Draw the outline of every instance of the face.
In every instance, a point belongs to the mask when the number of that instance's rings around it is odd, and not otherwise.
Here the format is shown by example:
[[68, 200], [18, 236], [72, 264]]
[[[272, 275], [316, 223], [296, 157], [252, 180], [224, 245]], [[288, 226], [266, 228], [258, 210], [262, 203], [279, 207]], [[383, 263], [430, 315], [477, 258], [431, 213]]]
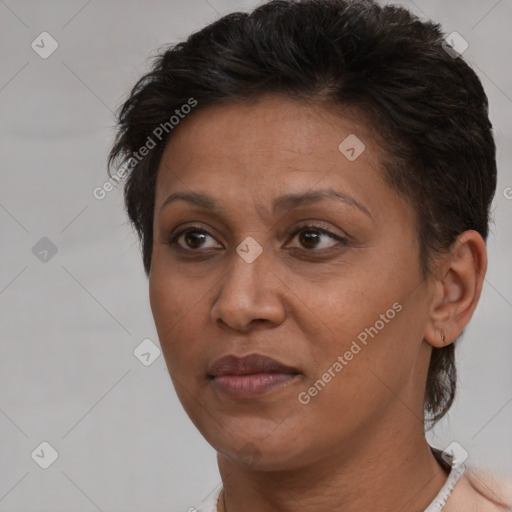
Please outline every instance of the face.
[[[154, 216], [154, 241], [150, 279], [150, 303], [166, 363], [182, 406], [201, 433], [218, 452], [234, 462], [246, 463], [248, 450], [256, 467], [272, 469], [299, 467], [366, 442], [385, 425], [399, 436], [400, 425], [415, 411], [421, 416], [429, 353], [423, 341], [428, 309], [429, 287], [421, 273], [414, 211], [384, 180], [380, 160], [382, 155], [363, 119], [269, 95], [254, 103], [227, 104], [200, 109], [177, 126], [165, 149], [158, 174]], [[229, 394], [208, 376], [212, 363], [225, 355], [263, 354], [297, 370], [295, 376], [275, 377], [281, 384], [253, 394]], [[182, 199], [166, 200], [174, 193], [207, 195], [211, 204]]]

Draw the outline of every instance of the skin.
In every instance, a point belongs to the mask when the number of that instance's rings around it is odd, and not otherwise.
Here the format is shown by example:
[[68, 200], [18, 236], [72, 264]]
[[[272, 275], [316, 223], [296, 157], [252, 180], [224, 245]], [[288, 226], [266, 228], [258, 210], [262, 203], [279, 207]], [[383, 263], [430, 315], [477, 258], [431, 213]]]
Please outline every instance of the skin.
[[[150, 303], [165, 360], [180, 401], [193, 423], [217, 452], [224, 493], [219, 510], [269, 511], [324, 510], [361, 511], [378, 505], [380, 510], [423, 511], [444, 484], [447, 475], [432, 456], [425, 439], [423, 423], [423, 398], [431, 347], [453, 342], [470, 319], [478, 301], [487, 264], [485, 243], [476, 231], [461, 233], [452, 251], [437, 260], [435, 271], [426, 280], [421, 273], [415, 211], [385, 181], [380, 162], [383, 155], [372, 131], [361, 116], [269, 95], [254, 103], [231, 103], [200, 109], [177, 125], [163, 155], [156, 185], [153, 250], [150, 277]], [[288, 385], [253, 400], [234, 400], [217, 393], [207, 376], [208, 366], [224, 354], [245, 355], [258, 352], [300, 369], [301, 375]], [[299, 403], [298, 394], [308, 390], [350, 347], [364, 329], [374, 325], [397, 302], [403, 307], [308, 404]], [[271, 214], [273, 200], [283, 194], [301, 193], [330, 187], [355, 199], [368, 213], [335, 198]], [[222, 210], [214, 212], [178, 199], [161, 208], [170, 193], [192, 191], [208, 194], [221, 202]], [[367, 147], [356, 160], [350, 162], [337, 147], [349, 134], [355, 134]], [[235, 248], [250, 235], [264, 251], [251, 264], [239, 256]], [[345, 244], [309, 228], [294, 234], [306, 222], [346, 239]], [[171, 235], [188, 226], [208, 232], [179, 236], [174, 245], [169, 243]]]

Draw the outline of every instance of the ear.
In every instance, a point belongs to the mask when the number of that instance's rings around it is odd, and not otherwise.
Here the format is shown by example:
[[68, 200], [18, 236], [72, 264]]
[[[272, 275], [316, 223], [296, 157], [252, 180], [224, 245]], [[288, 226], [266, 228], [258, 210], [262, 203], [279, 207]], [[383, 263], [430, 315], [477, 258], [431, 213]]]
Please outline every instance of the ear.
[[424, 335], [424, 340], [429, 344], [438, 348], [453, 342], [459, 336], [471, 317], [479, 300], [487, 267], [487, 254], [485, 242], [479, 233], [473, 230], [468, 230], [458, 236], [449, 253], [441, 257], [432, 276], [433, 292], [431, 298], [429, 316]]

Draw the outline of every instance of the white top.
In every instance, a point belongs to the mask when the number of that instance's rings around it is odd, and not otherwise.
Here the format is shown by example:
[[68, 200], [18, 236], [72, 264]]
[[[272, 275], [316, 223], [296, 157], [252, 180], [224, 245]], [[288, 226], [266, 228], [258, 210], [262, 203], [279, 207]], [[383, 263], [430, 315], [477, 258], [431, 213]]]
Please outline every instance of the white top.
[[[424, 512], [441, 512], [443, 509], [456, 484], [466, 469], [465, 463], [459, 461], [455, 458], [451, 458], [451, 470], [445, 483], [437, 495]], [[217, 508], [217, 504], [223, 486], [219, 486], [204, 500], [198, 508], [192, 510], [199, 512], [218, 512]], [[441, 451], [433, 450], [435, 456], [439, 460]]]

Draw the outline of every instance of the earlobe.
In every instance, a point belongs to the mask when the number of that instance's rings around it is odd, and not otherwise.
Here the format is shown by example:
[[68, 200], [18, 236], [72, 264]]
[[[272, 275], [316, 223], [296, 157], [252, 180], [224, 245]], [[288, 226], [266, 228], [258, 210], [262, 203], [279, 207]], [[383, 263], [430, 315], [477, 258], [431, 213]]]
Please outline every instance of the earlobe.
[[487, 253], [485, 243], [480, 234], [473, 230], [468, 230], [458, 236], [449, 253], [440, 259], [434, 284], [435, 288], [431, 298], [429, 320], [425, 329], [424, 340], [431, 345], [438, 348], [453, 342], [460, 334], [469, 321], [479, 300], [487, 267]]

